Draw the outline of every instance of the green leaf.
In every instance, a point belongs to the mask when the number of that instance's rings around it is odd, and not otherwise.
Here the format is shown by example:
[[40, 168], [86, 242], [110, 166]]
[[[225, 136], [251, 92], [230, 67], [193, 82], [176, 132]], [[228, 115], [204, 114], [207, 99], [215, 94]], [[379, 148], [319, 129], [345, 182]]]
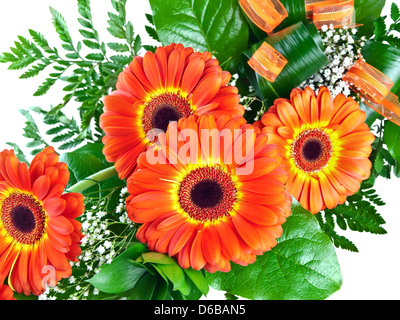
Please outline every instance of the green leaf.
[[145, 26], [145, 29], [149, 36], [153, 39], [157, 41], [159, 41], [159, 39], [156, 31], [153, 27], [149, 26]]
[[50, 11], [52, 15], [53, 19], [53, 24], [55, 28], [57, 33], [59, 34], [59, 38], [64, 42], [68, 43], [72, 45], [72, 40], [67, 27], [66, 22], [64, 18], [58, 11], [51, 7], [50, 6]]
[[390, 14], [391, 18], [393, 21], [397, 21], [400, 17], [400, 10], [398, 5], [394, 2], [392, 2], [391, 6], [391, 10]]
[[111, 49], [117, 52], [125, 52], [129, 51], [129, 47], [125, 44], [123, 44], [112, 42], [114, 43], [108, 43], [107, 46]]
[[91, 53], [87, 55], [86, 54], [86, 59], [98, 61], [103, 61], [104, 59], [104, 55], [100, 53]]
[[112, 261], [111, 264], [105, 264], [96, 275], [89, 279], [88, 282], [101, 291], [108, 293], [120, 293], [132, 289], [147, 271], [145, 268], [140, 268], [130, 262], [137, 258], [142, 253], [146, 251], [146, 248], [141, 244], [135, 244], [126, 250]]
[[209, 287], [208, 283], [206, 279], [201, 271], [195, 270], [192, 268], [186, 268], [188, 269], [184, 269], [184, 271], [186, 274], [200, 291], [202, 294], [207, 295], [209, 291]]
[[235, 66], [240, 60], [240, 53], [247, 48], [248, 36], [248, 25], [236, 0], [214, 0], [210, 1], [198, 0], [150, 0], [151, 9], [152, 9], [154, 22], [158, 36], [162, 44], [165, 45], [172, 43], [181, 43], [186, 46], [189, 46], [201, 51], [208, 51], [216, 56], [224, 70], [228, 70]]
[[386, 121], [384, 128], [384, 132], [383, 137], [385, 143], [391, 156], [398, 162], [400, 162], [400, 126], [399, 126], [394, 123], [390, 121]]
[[158, 264], [156, 270], [160, 272], [169, 280], [170, 280], [173, 285], [173, 290], [175, 291], [176, 290], [180, 291], [183, 295], [187, 295], [191, 292], [191, 287], [187, 280], [186, 280], [184, 271], [182, 269], [177, 263], [173, 264]]
[[165, 254], [164, 254], [157, 252], [148, 252], [142, 254], [143, 262], [143, 263], [147, 263], [166, 264], [176, 264], [176, 261], [171, 257]]
[[[67, 189], [76, 183], [85, 179], [89, 176], [102, 170], [110, 167], [112, 164], [107, 162], [102, 152], [103, 144], [101, 143], [88, 143], [73, 152], [65, 152], [60, 155], [60, 161], [65, 162], [68, 166], [70, 173], [70, 178], [67, 185]], [[112, 190], [117, 191], [126, 184], [116, 176], [115, 176], [84, 190], [83, 194], [87, 197], [87, 201], [91, 201], [92, 197], [96, 203], [98, 197], [109, 197]], [[115, 207], [118, 205], [118, 198], [113, 198], [109, 202], [107, 208], [109, 212], [114, 212]], [[73, 140], [68, 143], [73, 143], [76, 141]]]
[[366, 36], [368, 39], [372, 34], [375, 19], [381, 16], [382, 9], [383, 9], [387, 0], [373, 0], [375, 1], [367, 0], [355, 0], [354, 2], [356, 21], [354, 22], [358, 25], [363, 25], [358, 27], [358, 34]]
[[150, 300], [155, 290], [157, 282], [157, 278], [148, 273], [141, 277], [140, 279], [135, 286], [132, 292], [132, 295], [128, 298], [131, 300]]
[[247, 62], [261, 45], [264, 40], [252, 46], [250, 49], [245, 51], [243, 55], [243, 64], [245, 65], [247, 77], [261, 100], [266, 100], [266, 105], [270, 106], [276, 98], [284, 98], [289, 96], [292, 89], [296, 87], [311, 76], [321, 68], [328, 64], [329, 60], [322, 50], [322, 42], [317, 30], [313, 24], [305, 26], [301, 21], [299, 23], [273, 34], [266, 38], [265, 41], [272, 46], [285, 57], [288, 62], [273, 83], [263, 78], [248, 66]]
[[374, 22], [374, 30], [375, 40], [379, 40], [379, 41], [383, 39], [387, 31], [386, 29], [385, 18], [383, 17], [378, 17]]
[[255, 262], [247, 266], [232, 265], [231, 271], [227, 273], [217, 272], [213, 274], [207, 273], [207, 278], [211, 286], [216, 289], [226, 291], [231, 294], [250, 299], [289, 300], [300, 299], [325, 299], [341, 288], [342, 278], [334, 247], [330, 239], [321, 229], [317, 220], [312, 214], [295, 204], [292, 209], [292, 213], [283, 226], [283, 235], [279, 238], [276, 246], [269, 251], [258, 257]]

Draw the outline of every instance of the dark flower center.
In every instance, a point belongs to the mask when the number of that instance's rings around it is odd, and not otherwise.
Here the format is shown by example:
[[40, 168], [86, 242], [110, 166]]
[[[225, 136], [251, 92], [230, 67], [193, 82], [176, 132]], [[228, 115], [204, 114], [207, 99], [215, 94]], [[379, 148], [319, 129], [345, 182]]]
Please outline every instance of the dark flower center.
[[156, 128], [166, 132], [169, 122], [173, 121], [177, 121], [181, 118], [181, 114], [172, 106], [167, 104], [164, 106], [160, 107], [154, 111], [153, 116], [152, 122], [153, 128]]
[[330, 138], [324, 131], [317, 129], [312, 129], [301, 132], [291, 145], [291, 155], [297, 167], [307, 173], [315, 173], [326, 167], [332, 155], [332, 144]]
[[158, 129], [162, 130], [166, 132], [168, 125], [171, 121], [176, 121], [183, 117], [188, 116], [193, 113], [191, 106], [188, 100], [179, 93], [169, 92], [165, 92], [154, 97], [149, 101], [145, 103], [142, 119], [142, 122], [145, 133], [152, 129]]
[[302, 149], [302, 154], [305, 160], [311, 162], [316, 161], [321, 158], [321, 157], [323, 153], [323, 146], [321, 142], [319, 140], [315, 139], [309, 139], [303, 144]]
[[41, 202], [31, 195], [17, 190], [14, 190], [11, 194], [0, 202], [0, 219], [9, 236], [21, 244], [34, 244], [41, 239], [45, 233], [47, 216], [42, 206]]
[[11, 221], [14, 227], [15, 228], [19, 231], [23, 233], [29, 233], [34, 229], [36, 224], [35, 222], [35, 218], [31, 210], [24, 206], [20, 205], [15, 207], [11, 210], [10, 216], [11, 214]]
[[229, 216], [232, 209], [237, 199], [237, 190], [234, 182], [230, 174], [218, 166], [202, 167], [194, 169], [182, 180], [178, 193], [179, 201], [181, 208], [192, 218], [198, 221], [214, 221], [225, 216]]
[[214, 207], [222, 200], [223, 196], [223, 190], [218, 182], [211, 180], [207, 179], [198, 183], [192, 188], [191, 193], [191, 198], [194, 204], [201, 208], [210, 208]]

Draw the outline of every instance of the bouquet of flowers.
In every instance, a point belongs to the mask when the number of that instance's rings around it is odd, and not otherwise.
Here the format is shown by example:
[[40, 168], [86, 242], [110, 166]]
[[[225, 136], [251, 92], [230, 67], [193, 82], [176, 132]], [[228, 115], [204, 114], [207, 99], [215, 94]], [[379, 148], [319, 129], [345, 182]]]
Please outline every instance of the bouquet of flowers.
[[[33, 96], [49, 95], [55, 85], [62, 84], [63, 96], [54, 96], [54, 105], [23, 108], [25, 147], [7, 140], [9, 148], [0, 152], [0, 299], [61, 299], [196, 300], [205, 298], [211, 289], [223, 291], [227, 300], [242, 298], [256, 300], [325, 299], [340, 289], [343, 281], [336, 250], [358, 251], [356, 244], [339, 231], [347, 230], [383, 234], [385, 221], [380, 213], [385, 204], [374, 187], [376, 178], [400, 177], [400, 37], [400, 8], [396, 2], [360, 0], [148, 0], [152, 14], [146, 14], [145, 32], [154, 42], [145, 44], [144, 35], [136, 32], [129, 18], [135, 16], [135, 1], [108, 0], [107, 36], [96, 28], [95, 1], [77, 0], [78, 41], [72, 34], [63, 15], [54, 7], [49, 8], [60, 46], [51, 44], [44, 32], [30, 29], [16, 40], [10, 50], [0, 54], [0, 62], [7, 64], [10, 70], [18, 70], [22, 79], [44, 76]], [[381, 15], [385, 5], [390, 8], [390, 16]]]

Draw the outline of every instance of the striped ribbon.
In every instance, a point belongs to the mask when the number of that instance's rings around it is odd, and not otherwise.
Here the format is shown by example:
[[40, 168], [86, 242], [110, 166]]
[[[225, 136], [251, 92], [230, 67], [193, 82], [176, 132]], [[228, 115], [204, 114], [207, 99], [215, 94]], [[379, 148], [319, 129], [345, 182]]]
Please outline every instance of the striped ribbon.
[[239, 3], [242, 9], [251, 21], [261, 29], [267, 33], [271, 33], [288, 15], [286, 10], [279, 0], [239, 0]]
[[400, 103], [398, 97], [390, 91], [394, 85], [392, 81], [388, 77], [378, 70], [364, 61], [360, 58], [348, 71], [343, 78], [343, 80], [349, 82], [351, 89], [361, 97], [367, 105], [385, 117], [400, 126]]
[[287, 61], [277, 50], [267, 43], [263, 42], [262, 44], [253, 55], [248, 62], [248, 63], [253, 70], [270, 82], [274, 82], [276, 78], [280, 73], [284, 67], [286, 65]]
[[317, 28], [320, 29], [324, 25], [328, 26], [332, 24], [334, 28], [338, 28], [346, 26], [348, 27], [352, 27], [356, 26], [354, 17], [355, 13], [354, 6], [354, 0], [305, 0], [305, 4], [307, 16], [307, 18], [312, 19]]

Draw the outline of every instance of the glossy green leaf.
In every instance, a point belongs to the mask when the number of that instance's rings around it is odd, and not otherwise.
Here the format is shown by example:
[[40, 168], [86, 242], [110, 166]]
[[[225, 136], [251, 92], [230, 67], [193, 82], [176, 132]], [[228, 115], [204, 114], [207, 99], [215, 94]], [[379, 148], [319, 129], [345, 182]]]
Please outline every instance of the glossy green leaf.
[[190, 284], [186, 281], [184, 272], [183, 271], [181, 267], [177, 264], [172, 264], [168, 265], [162, 264], [158, 264], [157, 267], [158, 271], [162, 273], [168, 280], [170, 280], [173, 285], [173, 290], [178, 290], [179, 292], [180, 290], [183, 295], [187, 295], [189, 294], [191, 289]]
[[394, 123], [390, 121], [386, 121], [384, 128], [384, 133], [383, 137], [386, 144], [389, 152], [392, 157], [398, 162], [400, 162], [400, 126], [399, 126]]
[[206, 279], [201, 271], [194, 270], [193, 268], [186, 268], [188, 269], [184, 269], [184, 271], [186, 274], [200, 291], [202, 294], [207, 295], [209, 291], [209, 287], [208, 283]]
[[373, 0], [375, 1], [367, 0], [355, 0], [354, 3], [356, 19], [355, 23], [358, 25], [363, 25], [358, 27], [360, 34], [368, 37], [368, 38], [372, 35], [374, 24], [374, 20], [379, 17], [380, 17], [382, 10], [385, 5], [386, 0]]
[[240, 53], [247, 48], [248, 34], [248, 25], [236, 0], [150, 0], [150, 5], [152, 9], [154, 22], [158, 36], [163, 45], [167, 45], [171, 43], [181, 43], [186, 46], [189, 46], [201, 51], [208, 51], [215, 55], [219, 61], [222, 68], [228, 70], [236, 65], [240, 60]]
[[98, 273], [87, 281], [101, 291], [108, 293], [120, 293], [132, 289], [147, 271], [145, 268], [141, 268], [131, 263], [131, 260], [137, 259], [139, 255], [147, 250], [142, 244], [135, 244], [126, 250], [112, 261], [110, 264], [103, 265]]
[[[105, 158], [102, 152], [104, 145], [101, 143], [88, 143], [76, 150], [70, 152], [66, 152], [60, 155], [60, 161], [66, 163], [70, 172], [70, 178], [67, 187], [67, 189], [76, 183], [85, 179], [89, 176], [112, 166], [114, 164], [108, 162]], [[126, 185], [124, 181], [120, 180], [116, 174], [115, 176], [101, 182], [81, 192], [86, 196], [88, 196], [87, 199], [99, 197], [108, 198], [107, 209], [111, 213], [119, 203], [119, 195], [120, 189]]]
[[150, 300], [152, 297], [154, 293], [156, 286], [157, 282], [157, 278], [148, 273], [141, 277], [140, 279], [135, 286], [130, 297], [129, 296], [130, 300]]
[[228, 273], [217, 272], [212, 274], [207, 272], [207, 278], [211, 286], [216, 289], [226, 291], [232, 294], [246, 298], [259, 300], [264, 299], [272, 300], [319, 299], [327, 298], [341, 287], [342, 279], [339, 265], [333, 244], [329, 238], [321, 229], [318, 222], [314, 216], [297, 204], [292, 207], [292, 213], [283, 226], [283, 234], [278, 240], [277, 245], [268, 252], [257, 258], [256, 262], [247, 266], [232, 264], [232, 270]]
[[292, 89], [296, 87], [311, 76], [321, 68], [328, 64], [329, 61], [322, 48], [322, 42], [314, 25], [304, 25], [301, 21], [266, 38], [265, 41], [272, 46], [285, 57], [288, 62], [283, 69], [274, 82], [270, 82], [259, 75], [247, 65], [247, 62], [259, 47], [262, 42], [255, 45], [245, 52], [243, 57], [247, 75], [249, 80], [252, 84], [261, 100], [265, 100], [269, 107], [276, 98], [288, 97]]

